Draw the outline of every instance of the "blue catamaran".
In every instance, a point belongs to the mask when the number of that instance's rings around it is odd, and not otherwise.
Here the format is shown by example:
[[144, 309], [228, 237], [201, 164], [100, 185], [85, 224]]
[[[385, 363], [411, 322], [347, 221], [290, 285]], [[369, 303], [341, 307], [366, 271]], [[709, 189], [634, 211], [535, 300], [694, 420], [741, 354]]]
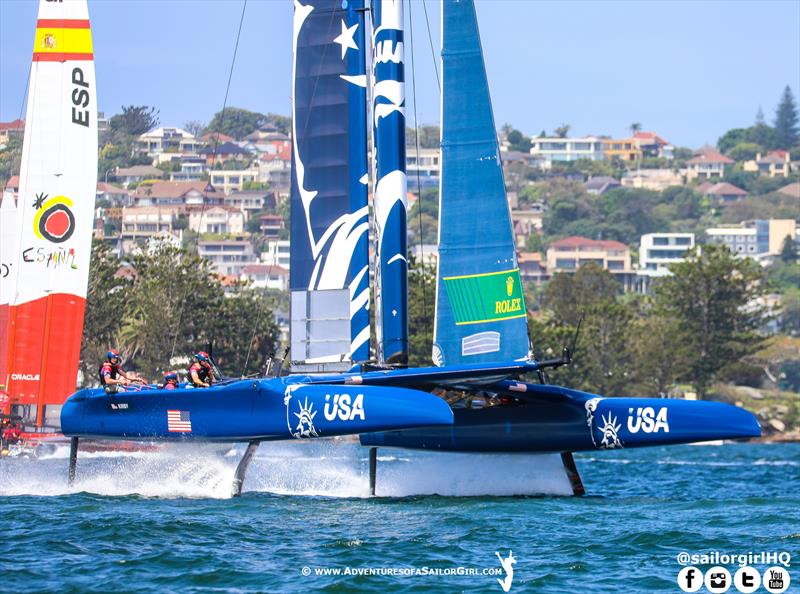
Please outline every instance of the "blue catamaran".
[[[255, 379], [226, 379], [209, 388], [107, 394], [100, 389], [79, 390], [62, 408], [63, 434], [73, 437], [70, 471], [74, 477], [79, 438], [232, 441], [250, 443], [236, 473], [234, 492], [239, 494], [247, 465], [259, 443], [270, 440], [319, 438], [355, 433], [370, 450], [371, 487], [375, 493], [377, 447], [394, 447], [444, 452], [527, 453], [554, 457], [578, 494], [583, 490], [571, 452], [754, 437], [761, 434], [755, 417], [743, 409], [719, 403], [639, 398], [609, 398], [545, 383], [544, 369], [570, 363], [569, 352], [557, 360], [539, 361], [532, 358], [525, 303], [514, 245], [494, 120], [473, 1], [445, 0], [442, 5], [442, 149], [435, 329], [431, 368], [408, 368], [404, 56], [403, 10], [401, 0], [299, 0], [295, 0], [293, 31], [294, 60], [293, 169], [291, 196], [291, 353], [295, 360], [290, 375]], [[374, 283], [370, 284], [370, 217], [368, 194], [370, 177], [373, 185]], [[374, 296], [376, 342], [370, 344], [370, 290]], [[479, 393], [485, 406], [475, 409], [459, 403]], [[367, 13], [371, 21], [371, 59], [367, 64]], [[373, 137], [373, 163], [367, 162], [368, 129]], [[524, 380], [539, 375], [539, 384]]]

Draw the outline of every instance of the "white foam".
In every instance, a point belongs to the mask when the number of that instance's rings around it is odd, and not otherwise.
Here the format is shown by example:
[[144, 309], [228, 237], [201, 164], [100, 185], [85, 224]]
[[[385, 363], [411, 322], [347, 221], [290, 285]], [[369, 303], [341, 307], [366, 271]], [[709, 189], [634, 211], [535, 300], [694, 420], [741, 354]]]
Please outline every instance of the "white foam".
[[[106, 496], [137, 495], [147, 497], [180, 498], [230, 498], [234, 471], [245, 447], [239, 444], [233, 456], [227, 446], [191, 444], [163, 446], [156, 451], [120, 452], [80, 452], [76, 480], [71, 488], [67, 483], [67, 448], [61, 448], [38, 460], [6, 460], [0, 463], [0, 495], [29, 495], [52, 496], [83, 492]], [[380, 448], [378, 458], [377, 495], [392, 497], [434, 494], [453, 496], [503, 495], [570, 495], [572, 491], [559, 455], [497, 454], [461, 454], [388, 449]], [[358, 445], [330, 440], [297, 442], [264, 442], [252, 460], [244, 485], [244, 491], [292, 495], [359, 498], [369, 497], [368, 450]]]

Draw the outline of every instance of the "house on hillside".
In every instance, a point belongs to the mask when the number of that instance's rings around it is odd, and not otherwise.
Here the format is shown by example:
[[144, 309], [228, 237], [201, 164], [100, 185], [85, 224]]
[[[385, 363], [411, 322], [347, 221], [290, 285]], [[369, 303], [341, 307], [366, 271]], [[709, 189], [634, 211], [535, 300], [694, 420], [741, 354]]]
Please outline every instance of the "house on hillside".
[[610, 240], [596, 240], [579, 236], [572, 236], [554, 242], [548, 247], [546, 263], [548, 273], [552, 275], [556, 273], [574, 273], [581, 266], [592, 263], [612, 273], [622, 283], [624, 290], [632, 290], [635, 286], [635, 272], [632, 267], [629, 247], [621, 242]]
[[223, 204], [224, 194], [208, 182], [203, 181], [187, 182], [165, 181], [158, 181], [151, 184], [139, 185], [133, 195], [133, 201], [136, 206], [195, 205], [205, 205]]
[[702, 193], [705, 196], [716, 199], [723, 203], [728, 203], [737, 201], [747, 197], [747, 193], [746, 191], [727, 182], [722, 182], [711, 185], [703, 190]]
[[791, 171], [791, 163], [789, 151], [779, 149], [779, 150], [770, 151], [767, 155], [763, 156], [759, 153], [757, 153], [755, 160], [745, 161], [742, 166], [744, 171], [753, 172], [757, 172], [761, 175], [772, 177], [788, 177]]
[[734, 161], [715, 150], [709, 147], [704, 147], [691, 159], [687, 161], [686, 176], [687, 180], [691, 181], [695, 179], [704, 180], [722, 179], [724, 177], [725, 167], [734, 163]]
[[165, 177], [165, 172], [157, 168], [150, 165], [137, 165], [127, 168], [116, 168], [114, 174], [116, 181], [126, 188], [132, 183], [138, 183], [146, 180], [159, 179]]

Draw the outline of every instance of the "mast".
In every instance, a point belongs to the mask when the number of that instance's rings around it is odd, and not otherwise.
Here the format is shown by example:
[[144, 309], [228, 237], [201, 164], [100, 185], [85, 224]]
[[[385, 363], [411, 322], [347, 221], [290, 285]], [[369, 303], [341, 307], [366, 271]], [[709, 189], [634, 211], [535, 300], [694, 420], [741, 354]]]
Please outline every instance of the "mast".
[[406, 166], [403, 11], [402, 0], [372, 0], [373, 46], [372, 78], [373, 82], [373, 98], [372, 121], [374, 144], [374, 213], [376, 254], [375, 263], [375, 293], [377, 349], [379, 362], [404, 365], [408, 360], [407, 249], [406, 219], [407, 193]]
[[434, 334], [433, 361], [438, 365], [518, 360], [526, 357], [529, 351], [526, 310], [518, 265], [495, 125], [473, 0], [444, 0], [442, 6], [442, 127], [437, 292]]
[[363, 0], [295, 0], [293, 32], [293, 108], [291, 210], [291, 265], [290, 270], [292, 359], [319, 368], [349, 367], [352, 362], [366, 361], [369, 357], [369, 221], [367, 187], [366, 72]]
[[82, 334], [90, 258], [97, 174], [97, 111], [92, 39], [86, 0], [55, 2], [40, 0], [33, 52], [17, 206], [18, 234], [13, 251], [16, 279], [9, 302], [8, 341], [6, 371], [12, 404], [36, 405], [36, 425], [41, 427], [49, 417], [57, 418], [58, 410], [46, 410], [47, 405], [59, 405], [75, 390]]

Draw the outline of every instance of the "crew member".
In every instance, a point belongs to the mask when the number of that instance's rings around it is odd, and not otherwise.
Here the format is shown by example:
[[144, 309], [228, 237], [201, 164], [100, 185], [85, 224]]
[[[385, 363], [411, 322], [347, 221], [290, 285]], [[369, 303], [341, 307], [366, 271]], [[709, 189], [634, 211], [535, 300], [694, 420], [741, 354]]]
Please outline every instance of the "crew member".
[[10, 424], [3, 430], [3, 440], [6, 445], [11, 445], [15, 444], [19, 442], [21, 437], [21, 426], [18, 424]]
[[189, 377], [192, 384], [196, 387], [210, 387], [214, 379], [209, 355], [205, 352], [201, 351], [195, 354], [193, 358], [194, 360], [189, 369]]
[[163, 389], [171, 390], [178, 388], [178, 375], [176, 371], [168, 371], [163, 374], [164, 382]]
[[134, 380], [124, 372], [121, 367], [121, 357], [117, 351], [113, 349], [107, 352], [106, 360], [100, 368], [99, 372], [100, 382], [108, 393], [115, 392], [119, 386], [126, 386]]

